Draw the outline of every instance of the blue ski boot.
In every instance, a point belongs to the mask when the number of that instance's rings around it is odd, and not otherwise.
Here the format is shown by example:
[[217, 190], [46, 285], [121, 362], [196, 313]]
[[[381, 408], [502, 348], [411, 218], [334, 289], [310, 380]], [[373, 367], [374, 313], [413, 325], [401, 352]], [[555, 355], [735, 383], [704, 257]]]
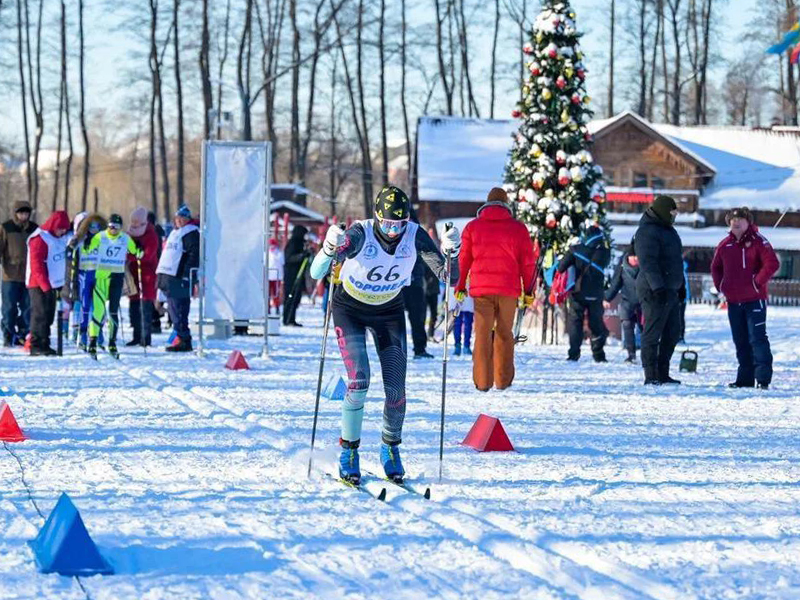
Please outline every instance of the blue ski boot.
[[340, 478], [347, 483], [354, 485], [359, 485], [361, 476], [358, 449], [361, 440], [351, 442], [344, 440], [340, 440], [340, 445], [343, 447], [340, 455], [339, 472]]
[[460, 356], [462, 352], [462, 347], [460, 343], [456, 343], [454, 346], [454, 350], [453, 352], [454, 356]]
[[403, 483], [404, 471], [400, 457], [399, 448], [398, 444], [392, 445], [381, 443], [380, 458], [387, 478], [397, 483]]

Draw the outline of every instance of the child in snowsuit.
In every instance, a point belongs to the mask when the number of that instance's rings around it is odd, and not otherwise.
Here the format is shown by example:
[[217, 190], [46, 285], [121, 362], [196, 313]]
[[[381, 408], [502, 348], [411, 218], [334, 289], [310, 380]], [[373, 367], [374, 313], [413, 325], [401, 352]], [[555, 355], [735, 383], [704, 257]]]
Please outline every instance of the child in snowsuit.
[[[74, 237], [69, 243], [73, 247], [72, 260], [73, 289], [77, 291], [75, 300], [76, 310], [79, 310], [79, 348], [85, 351], [88, 347], [88, 329], [92, 311], [97, 262], [99, 247], [90, 252], [88, 248], [94, 236], [108, 226], [106, 221], [100, 214], [91, 214], [82, 219], [76, 226]], [[103, 344], [102, 329], [99, 334], [99, 344]]]
[[119, 320], [119, 307], [123, 289], [126, 260], [128, 253], [141, 258], [141, 252], [129, 235], [123, 232], [123, 221], [120, 215], [112, 213], [106, 230], [94, 235], [86, 250], [89, 254], [97, 250], [97, 262], [92, 305], [92, 317], [89, 326], [89, 355], [96, 359], [97, 339], [107, 312], [109, 316], [108, 351], [113, 357], [118, 358], [116, 342]]
[[636, 281], [639, 271], [639, 264], [635, 252], [633, 239], [629, 248], [616, 269], [609, 288], [605, 294], [605, 300], [610, 303], [621, 291], [622, 297], [618, 307], [618, 312], [622, 325], [623, 345], [627, 351], [628, 355], [625, 362], [632, 363], [636, 362], [636, 343], [635, 334], [636, 330], [641, 331], [641, 308], [636, 290]]
[[[474, 299], [468, 295], [464, 298], [459, 307], [454, 291], [451, 291], [450, 299], [448, 310], [454, 312], [458, 306], [458, 313], [455, 319], [453, 330], [455, 344], [454, 349], [454, 355], [459, 356], [463, 353], [468, 356], [472, 355], [471, 346], [471, 339], [474, 314]], [[463, 347], [462, 344], [462, 334], [463, 336]], [[469, 287], [467, 285], [467, 295]]]
[[[424, 229], [410, 221], [410, 201], [404, 192], [395, 186], [385, 186], [378, 194], [375, 204], [375, 218], [356, 222], [346, 233], [338, 224], [329, 228], [322, 248], [312, 263], [311, 274], [316, 280], [326, 276], [334, 259], [340, 267], [341, 284], [334, 289], [331, 308], [339, 347], [348, 375], [347, 394], [342, 406], [340, 476], [344, 480], [356, 485], [360, 482], [359, 454], [364, 406], [370, 380], [370, 368], [366, 346], [367, 330], [372, 334], [380, 361], [386, 398], [384, 405], [382, 439], [380, 457], [386, 476], [395, 481], [402, 481], [404, 471], [399, 454], [406, 403], [405, 384], [407, 360], [406, 324], [402, 289], [409, 284], [418, 254], [439, 279], [444, 279], [447, 272], [446, 260]], [[450, 229], [442, 241], [442, 251], [450, 256], [450, 285], [458, 280], [457, 256], [460, 248], [460, 237], [457, 229]]]

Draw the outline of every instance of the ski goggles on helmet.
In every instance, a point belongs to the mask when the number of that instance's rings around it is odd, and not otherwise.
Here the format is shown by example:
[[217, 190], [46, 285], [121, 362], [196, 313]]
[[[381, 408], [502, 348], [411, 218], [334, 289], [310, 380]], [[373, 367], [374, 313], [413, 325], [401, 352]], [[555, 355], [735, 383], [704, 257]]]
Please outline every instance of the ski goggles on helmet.
[[407, 225], [409, 219], [398, 220], [379, 219], [378, 224], [383, 233], [389, 235], [398, 235], [404, 231]]
[[122, 225], [117, 223], [109, 223], [107, 228], [115, 231], [119, 231], [122, 229]]

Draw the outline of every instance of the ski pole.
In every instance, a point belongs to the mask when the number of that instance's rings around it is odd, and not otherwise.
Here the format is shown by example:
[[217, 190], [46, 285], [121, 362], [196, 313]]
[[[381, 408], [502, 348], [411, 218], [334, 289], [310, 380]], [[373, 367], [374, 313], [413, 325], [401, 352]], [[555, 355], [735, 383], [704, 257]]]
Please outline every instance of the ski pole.
[[316, 393], [314, 414], [312, 430], [310, 453], [308, 467], [308, 478], [311, 477], [313, 457], [319, 410], [326, 349], [329, 325], [331, 315], [333, 300], [333, 295], [335, 287], [336, 260], [335, 257], [331, 264], [331, 275], [329, 296], [325, 311], [323, 337], [321, 347], [318, 379]]
[[141, 329], [140, 338], [145, 357], [147, 354], [147, 344], [145, 330], [145, 314], [143, 292], [143, 285], [141, 263], [141, 258], [137, 257], [137, 270], [139, 286], [140, 317], [140, 327]]
[[[445, 330], [443, 354], [442, 375], [441, 417], [440, 422], [439, 466], [439, 483], [442, 479], [443, 467], [443, 444], [445, 419], [446, 379], [448, 356], [448, 347], [450, 311], [446, 309], [445, 316]], [[446, 261], [445, 268], [445, 306], [449, 307], [451, 269], [451, 251], [448, 251], [445, 256]], [[445, 231], [449, 231], [453, 226], [452, 221], [445, 224]]]

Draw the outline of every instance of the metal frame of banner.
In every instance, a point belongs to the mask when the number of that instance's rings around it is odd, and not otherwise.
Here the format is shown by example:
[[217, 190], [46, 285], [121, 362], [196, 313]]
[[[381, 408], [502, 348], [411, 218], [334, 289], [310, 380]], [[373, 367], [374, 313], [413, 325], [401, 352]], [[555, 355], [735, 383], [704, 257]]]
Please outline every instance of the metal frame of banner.
[[262, 226], [262, 248], [264, 259], [263, 279], [264, 295], [264, 317], [263, 321], [264, 335], [262, 354], [265, 358], [269, 356], [269, 229], [270, 222], [272, 163], [272, 147], [270, 142], [232, 141], [204, 140], [201, 150], [201, 159], [200, 246], [200, 266], [198, 274], [199, 292], [199, 343], [197, 353], [201, 358], [204, 354], [204, 333], [203, 329], [205, 322], [205, 276], [206, 250], [205, 246], [206, 230], [206, 204], [207, 184], [206, 169], [207, 147], [213, 145], [233, 147], [260, 147], [265, 149], [264, 199], [263, 197], [264, 215]]

